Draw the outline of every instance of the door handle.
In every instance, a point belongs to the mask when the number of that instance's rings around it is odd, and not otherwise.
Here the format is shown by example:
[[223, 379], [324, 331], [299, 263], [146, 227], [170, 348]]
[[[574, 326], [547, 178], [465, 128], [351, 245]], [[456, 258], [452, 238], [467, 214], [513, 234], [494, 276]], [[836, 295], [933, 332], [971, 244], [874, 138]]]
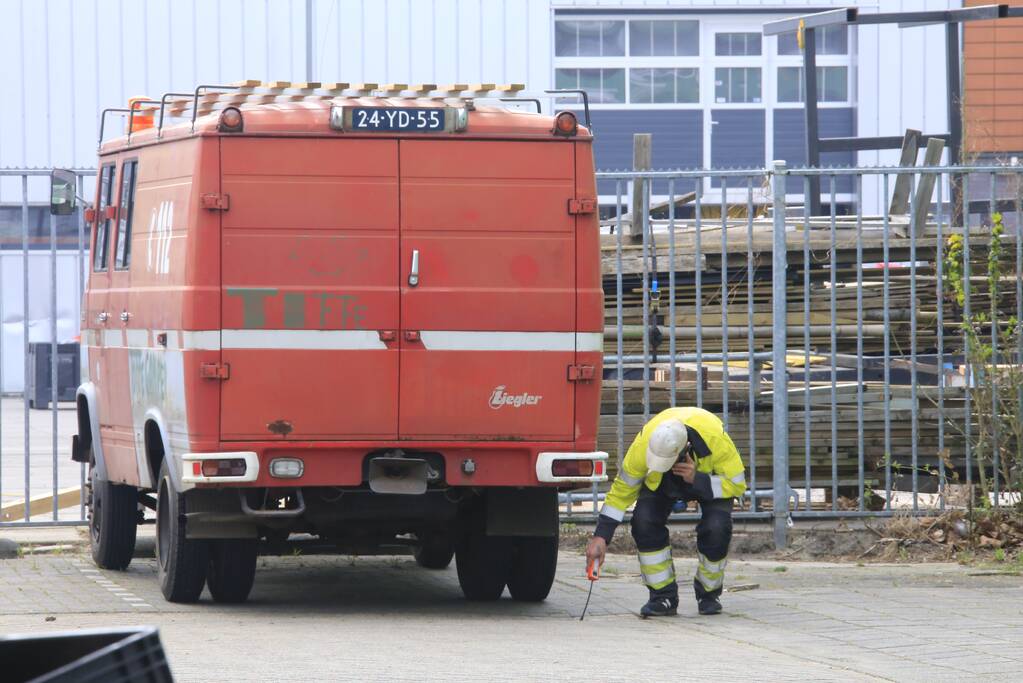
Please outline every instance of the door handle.
[[411, 267], [408, 279], [408, 283], [410, 287], [416, 287], [419, 283], [419, 249], [413, 249], [412, 254]]
[[101, 311], [96, 317], [96, 322], [101, 324], [106, 323], [109, 317], [108, 313], [105, 311]]
[[120, 315], [120, 320], [123, 322], [127, 323], [130, 319], [131, 315], [130, 313], [126, 311], [122, 311]]

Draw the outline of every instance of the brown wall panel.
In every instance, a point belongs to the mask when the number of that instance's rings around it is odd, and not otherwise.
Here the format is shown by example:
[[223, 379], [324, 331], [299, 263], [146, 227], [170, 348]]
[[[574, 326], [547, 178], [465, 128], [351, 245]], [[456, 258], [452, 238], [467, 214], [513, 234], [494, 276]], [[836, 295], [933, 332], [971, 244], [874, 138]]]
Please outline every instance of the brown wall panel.
[[[1000, 153], [1023, 153], [1023, 19], [1007, 19], [995, 22], [967, 22], [964, 31], [964, 95], [963, 108], [966, 141], [965, 148], [967, 154]], [[967, 0], [966, 5], [990, 4], [987, 0]], [[1023, 7], [1023, 0], [1000, 0], [1011, 5]]]

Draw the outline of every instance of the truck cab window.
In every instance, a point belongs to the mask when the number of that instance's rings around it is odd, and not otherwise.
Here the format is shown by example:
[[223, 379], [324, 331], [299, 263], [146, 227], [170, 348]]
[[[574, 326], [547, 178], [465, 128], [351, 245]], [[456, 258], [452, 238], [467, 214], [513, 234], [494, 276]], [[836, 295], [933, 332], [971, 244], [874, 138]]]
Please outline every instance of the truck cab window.
[[96, 233], [93, 250], [93, 271], [105, 271], [107, 267], [108, 252], [107, 247], [111, 221], [104, 216], [106, 209], [111, 203], [114, 184], [114, 174], [115, 168], [113, 164], [102, 166], [100, 173], [100, 183], [96, 217]]
[[115, 269], [122, 270], [126, 269], [130, 266], [131, 246], [131, 235], [135, 189], [137, 177], [137, 160], [125, 161], [122, 167], [119, 217], [115, 248]]

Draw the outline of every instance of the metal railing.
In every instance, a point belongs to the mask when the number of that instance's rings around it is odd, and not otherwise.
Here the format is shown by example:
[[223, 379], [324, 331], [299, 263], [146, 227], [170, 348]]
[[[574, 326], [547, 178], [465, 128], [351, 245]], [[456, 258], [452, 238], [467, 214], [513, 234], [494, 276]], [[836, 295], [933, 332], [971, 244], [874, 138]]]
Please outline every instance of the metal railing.
[[[601, 448], [622, 457], [632, 437], [654, 412], [671, 405], [699, 405], [719, 414], [743, 455], [750, 489], [736, 517], [774, 519], [776, 544], [785, 545], [787, 527], [800, 518], [931, 514], [950, 505], [951, 486], [961, 486], [970, 499], [978, 476], [987, 478], [992, 504], [1006, 501], [998, 481], [1007, 471], [998, 456], [1007, 448], [1019, 450], [1019, 444], [985, 444], [990, 457], [981, 463], [972, 454], [978, 445], [975, 377], [963, 327], [975, 298], [991, 301], [982, 286], [989, 276], [970, 272], [988, 262], [993, 215], [1002, 214], [1003, 296], [997, 324], [985, 323], [995, 361], [1017, 368], [1023, 359], [1023, 335], [1014, 334], [1016, 349], [998, 349], [1007, 329], [1022, 318], [1023, 242], [1020, 238], [1022, 166], [790, 169], [778, 161], [770, 169], [597, 173], [604, 213], [602, 235], [605, 285], [607, 319]], [[809, 215], [810, 178], [824, 181], [824, 216]], [[635, 180], [645, 180], [641, 214], [634, 225], [628, 207], [638, 204], [627, 195]], [[958, 299], [947, 271], [950, 245], [956, 250]], [[908, 211], [893, 214], [888, 207], [894, 187]], [[962, 203], [949, 203], [950, 187], [962, 188]], [[863, 211], [868, 202], [880, 207], [870, 216]], [[585, 518], [569, 506], [567, 517]]]
[[[929, 514], [953, 504], [951, 487], [960, 486], [969, 497], [982, 475], [996, 503], [1005, 499], [1002, 455], [1013, 435], [993, 433], [1003, 446], [979, 439], [976, 383], [962, 323], [991, 302], [985, 291], [993, 214], [1002, 212], [1005, 296], [996, 315], [1023, 321], [1023, 241], [1020, 237], [1023, 168], [1008, 166], [792, 169], [779, 164], [757, 170], [599, 173], [606, 310], [604, 382], [599, 447], [621, 458], [634, 434], [655, 412], [673, 405], [700, 405], [720, 415], [746, 462], [749, 488], [735, 517], [773, 521], [778, 545], [785, 545], [787, 528], [798, 519]], [[0, 182], [20, 183], [18, 239], [0, 243], [0, 382], [7, 392], [0, 400], [0, 503], [19, 506], [18, 519], [0, 519], [0, 525], [83, 523], [85, 468], [69, 460], [69, 436], [75, 431], [73, 405], [57, 403], [57, 355], [51, 354], [48, 428], [35, 432], [40, 419], [16, 378], [29, 382], [29, 344], [62, 342], [77, 336], [88, 240], [81, 211], [62, 244], [56, 219], [49, 216], [49, 234], [33, 243], [29, 209], [46, 201], [45, 170], [1, 170]], [[562, 495], [564, 520], [592, 520], [604, 493], [595, 489]], [[1023, 348], [1002, 349], [1004, 324], [988, 325], [984, 335], [997, 361], [1018, 368]], [[819, 177], [825, 189], [823, 216], [811, 216], [806, 201], [810, 177]], [[628, 213], [630, 188], [637, 178], [646, 187], [636, 224]], [[72, 509], [58, 508], [68, 486], [82, 489]], [[955, 250], [957, 295], [948, 271], [950, 246]], [[900, 193], [905, 212], [888, 210], [892, 193]], [[963, 189], [961, 206], [947, 201], [952, 186]], [[91, 171], [80, 171], [79, 191], [93, 179]], [[62, 260], [71, 262], [70, 277], [60, 277]]]
[[[0, 201], [0, 206], [17, 209], [18, 219], [0, 224], [0, 510], [0, 526], [36, 524], [51, 525], [80, 524], [85, 521], [85, 466], [69, 461], [70, 437], [76, 431], [73, 404], [60, 400], [58, 344], [74, 343], [79, 333], [80, 309], [85, 283], [88, 240], [82, 208], [74, 216], [60, 217], [49, 215], [49, 169], [0, 169], [0, 180], [8, 190], [14, 180], [17, 188], [17, 203]], [[42, 376], [49, 381], [49, 392], [41, 397], [48, 407], [48, 427], [39, 427], [45, 409], [35, 409], [32, 388], [39, 376], [30, 364], [32, 344], [49, 344], [49, 366]], [[96, 171], [76, 170], [78, 195], [83, 196]], [[0, 200], [11, 197], [8, 191]]]

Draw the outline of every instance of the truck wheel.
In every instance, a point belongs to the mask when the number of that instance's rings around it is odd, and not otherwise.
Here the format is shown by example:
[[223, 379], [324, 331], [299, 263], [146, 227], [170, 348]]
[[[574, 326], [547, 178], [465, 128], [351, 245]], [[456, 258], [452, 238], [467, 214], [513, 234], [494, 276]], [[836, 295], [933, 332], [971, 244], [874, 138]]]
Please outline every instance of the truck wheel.
[[550, 537], [528, 537], [516, 539], [508, 584], [509, 591], [514, 600], [526, 602], [539, 602], [545, 600], [549, 593], [555, 577], [558, 555], [558, 536]]
[[159, 473], [157, 504], [157, 534], [156, 553], [160, 586], [165, 599], [171, 602], [189, 603], [197, 601], [203, 589], [209, 557], [208, 543], [202, 540], [186, 539], [183, 521], [185, 510], [184, 496], [174, 490], [165, 459]]
[[206, 579], [211, 596], [215, 602], [228, 603], [242, 603], [247, 599], [254, 582], [258, 551], [258, 541], [254, 539], [224, 539], [210, 542], [209, 555], [209, 562]]
[[104, 569], [123, 570], [130, 564], [135, 549], [138, 515], [137, 491], [134, 487], [114, 484], [106, 480], [99, 479], [93, 454], [90, 454], [90, 463], [87, 498], [91, 554], [96, 565]]
[[450, 537], [445, 534], [432, 533], [423, 535], [420, 539], [420, 545], [416, 546], [413, 553], [416, 561], [420, 566], [430, 569], [444, 569], [448, 567], [454, 555], [454, 547]]
[[510, 539], [499, 537], [488, 537], [481, 531], [464, 534], [456, 549], [456, 565], [459, 582], [465, 597], [472, 601], [493, 601], [500, 599], [507, 581], [512, 549]]

